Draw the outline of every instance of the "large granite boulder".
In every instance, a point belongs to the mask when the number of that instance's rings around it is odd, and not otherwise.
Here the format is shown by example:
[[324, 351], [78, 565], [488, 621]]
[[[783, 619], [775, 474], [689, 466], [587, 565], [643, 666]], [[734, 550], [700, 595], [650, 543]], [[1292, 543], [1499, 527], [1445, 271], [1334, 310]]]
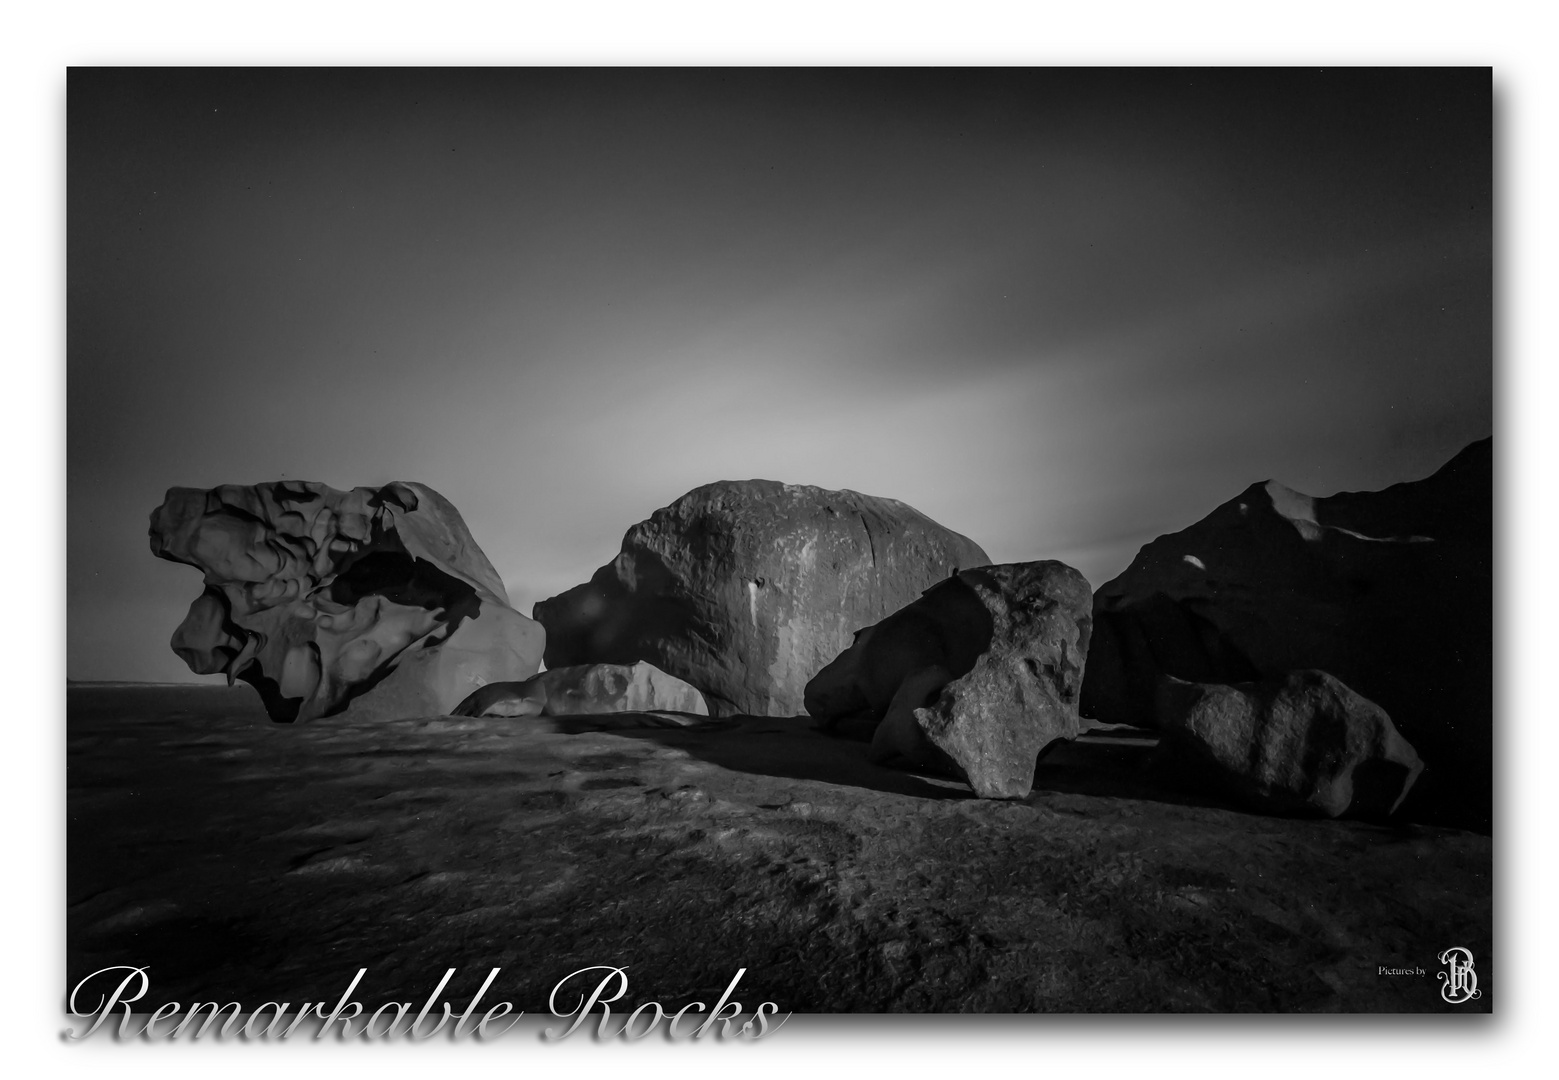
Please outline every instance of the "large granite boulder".
[[1056, 561], [1041, 561], [967, 569], [927, 591], [920, 599], [856, 635], [853, 646], [818, 673], [806, 688], [807, 711], [828, 726], [859, 715], [878, 719], [872, 742], [872, 758], [887, 761], [896, 756], [967, 779], [979, 797], [1024, 798], [1030, 793], [1038, 755], [1057, 740], [1074, 738], [1080, 731], [1078, 705], [1089, 648], [1092, 598], [1088, 583], [1078, 571]]
[[853, 631], [883, 618], [959, 569], [990, 562], [978, 545], [897, 500], [763, 480], [717, 482], [695, 489], [628, 530], [620, 554], [586, 583], [535, 605], [533, 615], [547, 629], [546, 667], [646, 661], [700, 689], [716, 714], [798, 715], [806, 681], [849, 644]]
[[491, 683], [477, 690], [453, 710], [454, 715], [483, 716], [556, 716], [635, 712], [671, 712], [707, 716], [709, 711], [701, 693], [695, 688], [645, 662], [630, 665], [600, 664], [575, 666], [549, 670], [524, 681]]
[[1317, 813], [1336, 818], [1351, 810], [1356, 816], [1383, 817], [1397, 810], [1424, 767], [1413, 747], [1400, 735], [1385, 711], [1325, 672], [1305, 669], [1278, 679], [1229, 685], [1191, 683], [1166, 676], [1158, 689], [1156, 715], [1166, 751], [1182, 755], [1200, 775], [1257, 809], [1282, 813]]
[[1485, 440], [1470, 445], [1431, 477], [1381, 490], [1313, 498], [1272, 482], [1253, 485], [1199, 522], [1146, 545], [1123, 574], [1100, 588], [1094, 602], [1095, 631], [1083, 694], [1082, 714], [1105, 721], [1155, 726], [1155, 693], [1162, 677], [1225, 684], [1285, 677], [1289, 671], [1319, 668], [1382, 707], [1428, 767], [1401, 812], [1414, 818], [1484, 828], [1490, 825], [1492, 793], [1492, 446]]
[[406, 482], [341, 491], [319, 483], [287, 481], [207, 490], [174, 487], [151, 516], [150, 541], [154, 555], [202, 569], [206, 587], [171, 640], [172, 647], [197, 674], [222, 673], [255, 686], [274, 721], [308, 720], [349, 710], [352, 716], [394, 718], [445, 714], [486, 682], [523, 680], [538, 671], [545, 632], [509, 606], [503, 584], [453, 506], [430, 487]]

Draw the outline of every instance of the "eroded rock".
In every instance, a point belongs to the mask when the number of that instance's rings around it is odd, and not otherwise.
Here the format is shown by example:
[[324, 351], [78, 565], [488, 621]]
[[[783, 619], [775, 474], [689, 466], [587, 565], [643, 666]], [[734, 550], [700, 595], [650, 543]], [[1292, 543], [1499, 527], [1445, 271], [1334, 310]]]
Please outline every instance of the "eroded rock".
[[717, 482], [694, 490], [627, 531], [620, 554], [586, 583], [535, 605], [534, 616], [547, 630], [546, 664], [549, 668], [601, 663], [624, 664], [646, 661], [699, 689], [717, 714], [799, 715], [806, 681], [848, 644], [855, 629], [879, 621], [958, 569], [990, 562], [978, 545], [898, 501], [850, 492], [754, 480]]
[[978, 795], [989, 798], [1023, 798], [1031, 791], [1036, 759], [1047, 746], [1080, 733], [1078, 703], [1089, 646], [1092, 596], [1087, 582], [1078, 571], [1056, 561], [996, 565], [962, 571], [881, 622], [858, 632], [852, 647], [817, 674], [805, 690], [808, 711], [829, 726], [852, 717], [880, 718], [873, 735], [872, 756], [879, 761], [899, 757], [967, 779]]
[[173, 636], [172, 647], [193, 671], [247, 682], [258, 689], [269, 715], [276, 721], [308, 720], [350, 709], [354, 716], [393, 718], [444, 714], [486, 682], [520, 680], [536, 673], [544, 647], [544, 631], [508, 605], [503, 584], [453, 506], [430, 487], [406, 482], [342, 491], [318, 483], [288, 481], [247, 486], [227, 485], [209, 490], [173, 488], [151, 516], [150, 543], [155, 556], [197, 567], [205, 573], [206, 588]]
[[549, 670], [524, 681], [494, 683], [477, 690], [454, 710], [455, 715], [482, 716], [586, 715], [620, 712], [672, 712], [708, 716], [708, 708], [699, 690], [645, 662], [632, 665], [595, 664]]
[[1166, 677], [1157, 691], [1156, 717], [1168, 748], [1210, 768], [1205, 773], [1215, 783], [1261, 810], [1281, 812], [1309, 811], [1335, 818], [1350, 811], [1359, 816], [1386, 816], [1397, 810], [1423, 769], [1423, 762], [1381, 708], [1324, 671], [1294, 671], [1281, 679], [1230, 685], [1193, 683]]
[[1083, 696], [1082, 714], [1105, 722], [1155, 726], [1155, 692], [1162, 677], [1225, 684], [1281, 678], [1292, 670], [1325, 670], [1383, 709], [1429, 767], [1402, 813], [1421, 819], [1486, 829], [1490, 824], [1492, 796], [1492, 445], [1485, 439], [1468, 447], [1432, 476], [1381, 490], [1313, 498], [1273, 482], [1253, 485], [1199, 522], [1144, 546], [1125, 572], [1099, 589], [1094, 600], [1095, 630]]
[[908, 676], [931, 667], [947, 671], [945, 682], [967, 673], [990, 644], [994, 624], [991, 614], [974, 589], [958, 574], [930, 587], [922, 596], [877, 623], [856, 631], [852, 645], [828, 664], [805, 685], [803, 700], [808, 714], [823, 721], [824, 729], [831, 729], [847, 718], [861, 717], [880, 721]]

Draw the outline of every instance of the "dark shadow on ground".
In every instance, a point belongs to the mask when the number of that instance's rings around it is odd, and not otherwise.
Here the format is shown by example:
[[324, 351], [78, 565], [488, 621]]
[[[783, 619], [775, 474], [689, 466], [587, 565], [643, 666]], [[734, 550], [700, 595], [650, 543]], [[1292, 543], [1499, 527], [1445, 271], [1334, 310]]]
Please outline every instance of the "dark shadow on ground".
[[[933, 774], [874, 763], [867, 758], [869, 733], [842, 728], [837, 734], [820, 731], [814, 718], [739, 715], [721, 719], [653, 713], [620, 713], [576, 716], [520, 718], [512, 722], [562, 733], [606, 732], [683, 751], [705, 762], [750, 775], [813, 781], [936, 800], [975, 798], [967, 783]], [[1189, 785], [1157, 750], [1158, 738], [1152, 731], [1121, 725], [1093, 725], [1074, 741], [1054, 743], [1037, 761], [1031, 804], [1053, 794], [1123, 799], [1248, 812], [1237, 803]], [[261, 726], [270, 727], [257, 698], [217, 686], [146, 686], [133, 689], [137, 700], [167, 718], [194, 717], [216, 707], [251, 718]], [[123, 709], [121, 688], [86, 686], [73, 689], [72, 713], [88, 719]]]
[[692, 723], [688, 726], [662, 726], [653, 714], [618, 714], [609, 716], [583, 716], [548, 718], [543, 721], [566, 735], [600, 730], [681, 750], [701, 760], [734, 771], [786, 779], [808, 780], [930, 799], [967, 799], [975, 797], [967, 783], [878, 765], [868, 760], [868, 744], [853, 739], [834, 737], [815, 729], [815, 721], [809, 717], [772, 717], [738, 716]]
[[1158, 750], [1156, 737], [1147, 732], [1100, 732], [1086, 734], [1076, 740], [1054, 744], [1038, 760], [1030, 802], [1049, 794], [1061, 794], [1158, 802], [1181, 806], [1244, 811], [1236, 803], [1185, 785], [1174, 775], [1173, 766]]
[[[690, 717], [679, 723], [654, 714], [613, 714], [535, 719], [566, 735], [602, 730], [680, 750], [709, 763], [747, 774], [822, 782], [931, 799], [974, 799], [968, 783], [929, 773], [870, 762], [867, 742], [850, 733], [834, 734], [818, 730], [814, 718], [738, 716], [715, 720]], [[1037, 761], [1031, 804], [1050, 795], [1078, 795], [1240, 811], [1238, 804], [1178, 783], [1172, 766], [1157, 753], [1158, 738], [1151, 732], [1123, 727], [1094, 727], [1074, 741], [1053, 743]]]
[[[360, 969], [359, 1001], [425, 1000], [447, 968], [459, 969], [445, 996], [458, 1013], [490, 969], [502, 969], [489, 995], [539, 1015], [559, 978], [596, 963], [630, 965], [635, 995], [668, 1007], [714, 1002], [743, 967], [742, 997], [805, 1012], [1402, 1012], [1491, 1010], [1498, 972], [1490, 940], [1492, 861], [1488, 838], [1442, 829], [1390, 832], [1359, 822], [1279, 818], [1196, 804], [1151, 773], [1152, 735], [1094, 730], [1040, 760], [1035, 792], [1023, 803], [974, 799], [963, 784], [871, 764], [866, 743], [816, 732], [807, 718], [696, 720], [647, 714], [548, 719], [438, 717], [273, 725], [248, 687], [71, 687], [67, 704], [66, 973], [61, 999], [79, 980], [113, 965], [147, 965], [154, 983], [139, 1008], [179, 1001], [335, 1001]], [[1472, 950], [1484, 998], [1467, 1007], [1444, 1003], [1431, 974], [1450, 942]], [[1384, 979], [1377, 969], [1389, 960], [1425, 969], [1425, 978]]]

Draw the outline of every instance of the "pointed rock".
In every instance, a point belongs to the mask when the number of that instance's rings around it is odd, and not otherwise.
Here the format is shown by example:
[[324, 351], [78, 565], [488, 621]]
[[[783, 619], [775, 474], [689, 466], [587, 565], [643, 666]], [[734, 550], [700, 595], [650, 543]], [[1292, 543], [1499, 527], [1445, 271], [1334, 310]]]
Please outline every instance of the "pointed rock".
[[1154, 726], [1155, 694], [1161, 677], [1223, 684], [1283, 678], [1292, 670], [1319, 669], [1330, 673], [1384, 709], [1430, 769], [1402, 811], [1415, 819], [1487, 829], [1492, 812], [1492, 506], [1492, 443], [1487, 438], [1466, 448], [1432, 476], [1374, 492], [1350, 492], [1315, 499], [1273, 482], [1255, 484], [1195, 524], [1145, 545], [1125, 572], [1096, 591], [1094, 632], [1082, 702], [1082, 715], [1108, 722]]

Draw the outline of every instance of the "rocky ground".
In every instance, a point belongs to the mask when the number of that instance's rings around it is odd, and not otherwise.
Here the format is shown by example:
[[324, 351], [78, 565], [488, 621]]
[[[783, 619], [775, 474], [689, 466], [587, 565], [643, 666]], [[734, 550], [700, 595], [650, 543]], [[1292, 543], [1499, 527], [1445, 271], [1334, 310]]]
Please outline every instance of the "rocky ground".
[[[711, 1001], [745, 967], [738, 999], [802, 1012], [975, 1011], [1489, 1011], [1494, 998], [1490, 837], [1455, 830], [1257, 816], [1185, 791], [1154, 760], [1152, 738], [1132, 729], [1096, 729], [1040, 761], [1033, 795], [1019, 803], [975, 800], [965, 785], [869, 765], [865, 744], [813, 732], [810, 719], [734, 718], [682, 729], [643, 716], [270, 723], [250, 689], [80, 686], [68, 692], [68, 986], [108, 964], [151, 965], [147, 1009], [164, 1001], [334, 1001], [361, 967], [360, 1002], [425, 1001], [447, 967], [460, 969], [445, 997], [461, 1005], [492, 966], [503, 969], [487, 995], [537, 1013], [560, 978], [586, 965], [626, 965], [632, 1002]], [[1437, 954], [1453, 945], [1471, 949], [1483, 998], [1457, 1007], [1440, 1000]], [[1380, 967], [1424, 969], [1424, 976], [1380, 976]]]

